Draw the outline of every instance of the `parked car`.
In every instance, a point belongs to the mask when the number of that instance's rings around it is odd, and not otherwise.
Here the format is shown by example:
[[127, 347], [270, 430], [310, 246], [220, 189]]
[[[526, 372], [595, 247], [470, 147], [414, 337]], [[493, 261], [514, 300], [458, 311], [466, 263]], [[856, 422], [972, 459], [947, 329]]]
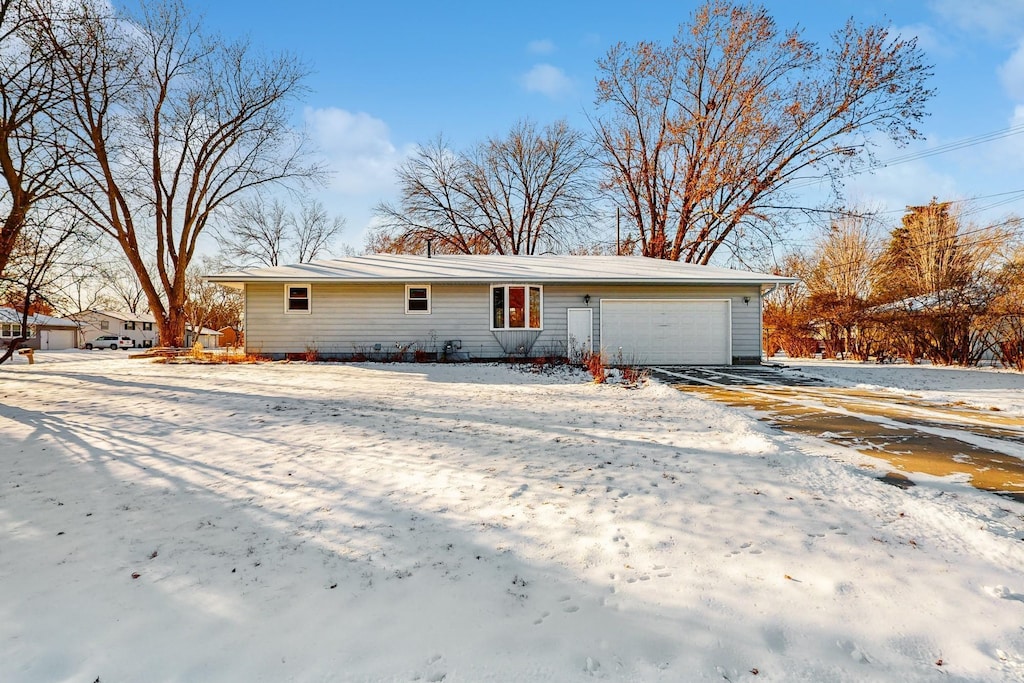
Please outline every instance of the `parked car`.
[[131, 337], [112, 335], [103, 335], [85, 343], [82, 347], [88, 350], [96, 348], [109, 348], [114, 350], [131, 348], [135, 345]]

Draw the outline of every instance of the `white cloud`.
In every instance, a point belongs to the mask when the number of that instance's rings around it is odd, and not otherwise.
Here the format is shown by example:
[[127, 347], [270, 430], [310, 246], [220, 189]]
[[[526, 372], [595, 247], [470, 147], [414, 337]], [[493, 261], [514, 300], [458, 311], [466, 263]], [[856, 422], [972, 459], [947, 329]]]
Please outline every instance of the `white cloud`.
[[979, 32], [991, 37], [1017, 36], [1024, 28], [1024, 4], [1019, 0], [932, 0], [931, 8], [944, 19], [962, 30], [970, 32]]
[[398, 149], [391, 140], [389, 128], [385, 122], [363, 112], [354, 113], [338, 108], [305, 109], [305, 120], [314, 143], [328, 164], [332, 173], [330, 189], [346, 195], [371, 195], [393, 190], [395, 166], [404, 158], [406, 151]]
[[538, 55], [549, 54], [555, 51], [555, 45], [550, 39], [532, 40], [527, 46], [527, 50], [529, 53]]
[[541, 93], [553, 99], [557, 99], [570, 94], [573, 90], [573, 83], [563, 70], [549, 64], [538, 64], [520, 78], [521, 86], [527, 91]]
[[998, 73], [1004, 88], [1009, 96], [1018, 102], [1024, 102], [1024, 42], [1021, 42], [1007, 61], [999, 67]]
[[917, 38], [918, 47], [930, 54], [943, 54], [948, 55], [953, 54], [953, 47], [951, 43], [938, 35], [933, 27], [927, 24], [918, 23], [909, 25], [892, 28], [892, 33], [906, 39]]

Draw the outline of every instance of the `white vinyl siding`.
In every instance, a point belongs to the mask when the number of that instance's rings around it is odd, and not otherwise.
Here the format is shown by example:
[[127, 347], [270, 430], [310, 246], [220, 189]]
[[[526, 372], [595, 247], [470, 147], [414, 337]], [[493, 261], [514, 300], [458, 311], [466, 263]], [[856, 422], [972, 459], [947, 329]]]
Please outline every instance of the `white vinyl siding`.
[[[324, 358], [334, 354], [346, 355], [371, 350], [379, 343], [384, 351], [409, 345], [428, 351], [440, 351], [447, 340], [461, 340], [461, 349], [473, 358], [503, 358], [505, 354], [491, 329], [493, 310], [489, 284], [449, 284], [431, 283], [431, 315], [405, 315], [405, 284], [311, 284], [309, 295], [317, 302], [310, 316], [287, 315], [282, 311], [282, 283], [251, 283], [246, 286], [246, 348], [253, 353], [276, 354], [301, 353], [314, 346]], [[600, 307], [601, 299], [730, 299], [731, 356], [756, 361], [761, 355], [759, 289], [757, 285], [712, 286], [573, 285], [543, 285], [543, 328], [533, 346], [531, 356], [567, 354], [567, 309], [585, 306], [584, 296], [589, 294], [594, 315], [594, 349], [602, 349]], [[751, 298], [749, 304], [743, 304], [744, 295]]]

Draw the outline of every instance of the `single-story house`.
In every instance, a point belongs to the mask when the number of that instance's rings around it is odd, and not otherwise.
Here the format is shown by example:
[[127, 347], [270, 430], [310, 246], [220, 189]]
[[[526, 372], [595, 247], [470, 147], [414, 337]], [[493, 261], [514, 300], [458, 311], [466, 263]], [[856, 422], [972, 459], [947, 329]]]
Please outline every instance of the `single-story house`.
[[758, 363], [761, 359], [761, 295], [793, 278], [631, 256], [375, 255], [231, 272], [206, 277], [208, 281], [245, 290], [245, 344], [247, 352], [274, 357], [315, 353], [320, 358], [398, 358], [497, 359], [511, 357], [574, 356], [587, 351], [602, 351], [610, 363], [661, 364], [711, 364]]
[[[29, 315], [27, 340], [21, 345], [25, 348], [30, 348], [38, 350], [56, 350], [76, 347], [78, 325], [75, 321], [39, 314]], [[0, 307], [0, 345], [6, 347], [10, 340], [22, 336], [22, 313], [12, 308]]]
[[114, 334], [131, 338], [135, 347], [151, 347], [157, 344], [159, 339], [154, 317], [148, 313], [138, 313], [98, 310], [86, 310], [71, 316], [81, 324], [81, 333], [78, 345], [80, 346], [102, 335]]

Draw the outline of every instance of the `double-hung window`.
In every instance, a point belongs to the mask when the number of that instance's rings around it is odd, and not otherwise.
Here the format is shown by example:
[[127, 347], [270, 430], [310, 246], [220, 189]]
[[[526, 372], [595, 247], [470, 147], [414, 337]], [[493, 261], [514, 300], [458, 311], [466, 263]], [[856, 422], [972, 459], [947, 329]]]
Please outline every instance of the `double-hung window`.
[[406, 314], [431, 314], [431, 290], [430, 285], [406, 285], [405, 292], [405, 310]]
[[126, 321], [124, 324], [124, 329], [127, 330], [135, 330], [136, 328], [136, 323], [133, 321]]
[[491, 290], [491, 326], [493, 330], [514, 329], [525, 329], [538, 330], [542, 329], [542, 286], [518, 285], [492, 285]]
[[285, 312], [295, 314], [307, 314], [311, 312], [311, 286], [304, 284], [290, 284], [285, 286]]

